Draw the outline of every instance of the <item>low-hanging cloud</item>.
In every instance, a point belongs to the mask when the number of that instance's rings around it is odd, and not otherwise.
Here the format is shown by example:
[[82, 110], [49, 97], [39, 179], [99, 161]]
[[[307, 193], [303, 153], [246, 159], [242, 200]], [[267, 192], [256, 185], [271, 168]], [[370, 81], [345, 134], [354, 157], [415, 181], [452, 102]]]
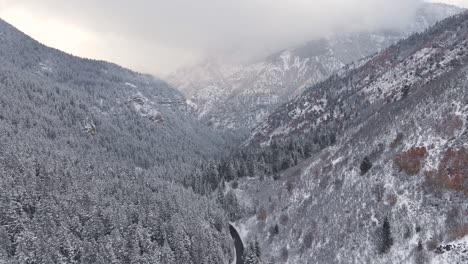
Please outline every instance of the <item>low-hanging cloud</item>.
[[[63, 25], [64, 29], [71, 28], [81, 32], [83, 43], [74, 48], [79, 55], [108, 59], [141, 70], [157, 74], [166, 73], [180, 66], [206, 56], [218, 56], [228, 54], [250, 57], [260, 55], [334, 33], [402, 27], [411, 20], [421, 0], [235, 0], [99, 0], [40, 0], [0, 0], [0, 14], [8, 19], [8, 13], [13, 20], [22, 12], [25, 18], [47, 21]], [[39, 40], [41, 31], [46, 32], [48, 28], [36, 29]], [[55, 46], [54, 40], [49, 40], [46, 44]], [[56, 40], [64, 36], [57, 33]], [[74, 35], [66, 37], [72, 42]], [[48, 32], [52, 39], [54, 32]]]

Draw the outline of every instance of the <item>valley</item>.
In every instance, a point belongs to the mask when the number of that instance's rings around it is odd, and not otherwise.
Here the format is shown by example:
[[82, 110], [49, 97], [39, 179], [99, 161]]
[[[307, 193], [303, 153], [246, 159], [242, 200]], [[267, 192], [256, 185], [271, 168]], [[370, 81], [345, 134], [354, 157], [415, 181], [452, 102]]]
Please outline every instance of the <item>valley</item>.
[[405, 27], [332, 34], [246, 63], [232, 64], [213, 58], [195, 66], [182, 68], [164, 79], [140, 73], [106, 61], [81, 58], [42, 44], [0, 18], [0, 264], [73, 263], [183, 264], [356, 263], [468, 263], [468, 12], [461, 8], [444, 4], [422, 3]]

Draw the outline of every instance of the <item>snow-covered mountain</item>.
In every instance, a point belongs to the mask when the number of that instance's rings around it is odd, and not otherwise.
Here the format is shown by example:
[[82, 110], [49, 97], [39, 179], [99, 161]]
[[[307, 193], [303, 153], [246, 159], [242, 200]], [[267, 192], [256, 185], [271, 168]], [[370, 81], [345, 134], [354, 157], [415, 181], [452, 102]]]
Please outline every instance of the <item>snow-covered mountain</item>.
[[[162, 161], [168, 159], [182, 159], [180, 153], [185, 152], [189, 156], [208, 155], [222, 140], [199, 122], [187, 111], [188, 107], [183, 95], [160, 79], [128, 70], [117, 65], [105, 62], [79, 58], [45, 46], [30, 38], [5, 22], [0, 20], [0, 60], [4, 78], [21, 81], [23, 76], [32, 83], [41, 83], [49, 93], [57, 93], [57, 104], [70, 115], [76, 115], [72, 123], [66, 123], [67, 118], [53, 119], [58, 123], [51, 129], [64, 130], [54, 132], [60, 137], [63, 133], [86, 137], [81, 131], [93, 131], [93, 137], [109, 150], [116, 149], [116, 145], [135, 140], [145, 146], [134, 150], [141, 153], [141, 162], [146, 163], [143, 167], [151, 167], [157, 165], [156, 160]], [[28, 100], [21, 100], [20, 90], [10, 87], [14, 92], [0, 94], [6, 103], [2, 104], [4, 115], [14, 115], [14, 109], [46, 96], [28, 96]], [[47, 113], [57, 107], [52, 103], [42, 106]], [[111, 134], [116, 137], [114, 142], [107, 142], [106, 138]], [[180, 152], [173, 147], [183, 145], [184, 151]], [[69, 93], [65, 95], [60, 93], [61, 87]], [[43, 115], [39, 110], [36, 114]], [[66, 122], [60, 126], [60, 122]], [[157, 147], [158, 151], [151, 147]]]
[[376, 32], [365, 32], [350, 34], [336, 35], [323, 39], [312, 41], [300, 47], [286, 50], [270, 56], [261, 61], [240, 65], [228, 65], [219, 63], [215, 60], [209, 60], [202, 64], [177, 71], [168, 78], [168, 82], [185, 94], [189, 100], [189, 104], [199, 119], [221, 130], [233, 130], [245, 128], [249, 129], [253, 127], [271, 113], [275, 108], [291, 99], [306, 88], [323, 80], [347, 64], [372, 54], [416, 32], [422, 32], [428, 27], [443, 19], [461, 11], [461, 8], [439, 4], [424, 4], [418, 11], [412, 23], [402, 30], [387, 30]]
[[[241, 178], [233, 190], [245, 210], [252, 213], [237, 221], [236, 225], [245, 242], [258, 241], [262, 249], [262, 259], [274, 263], [468, 263], [468, 12], [444, 20], [422, 34], [416, 34], [357, 64], [348, 66], [324, 81], [308, 89], [295, 99], [282, 106], [257, 127], [249, 143], [287, 142], [293, 138], [314, 138], [317, 134], [332, 133], [336, 138], [328, 147], [318, 150], [307, 159], [273, 177]], [[290, 150], [295, 150], [295, 145], [291, 144]]]
[[110, 63], [78, 58], [40, 44], [0, 19], [0, 263], [229, 263], [233, 258], [232, 244], [227, 223], [223, 221], [224, 213], [214, 202], [185, 188], [179, 182], [193, 171], [193, 163], [220, 153], [222, 139], [188, 113], [183, 95], [162, 81], [150, 76], [137, 73]]

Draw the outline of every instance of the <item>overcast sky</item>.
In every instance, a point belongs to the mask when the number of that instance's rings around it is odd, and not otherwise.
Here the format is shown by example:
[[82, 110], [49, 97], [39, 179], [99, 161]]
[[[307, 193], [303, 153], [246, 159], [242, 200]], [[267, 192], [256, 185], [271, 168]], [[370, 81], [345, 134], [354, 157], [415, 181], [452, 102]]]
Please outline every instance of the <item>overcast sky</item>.
[[[421, 0], [0, 0], [0, 16], [29, 35], [47, 45], [81, 56], [111, 61], [133, 69], [162, 76], [184, 65], [191, 64], [206, 56], [235, 55], [242, 58], [271, 52], [335, 32], [394, 27], [402, 26], [410, 19]], [[444, 0], [453, 4], [468, 7], [468, 0]]]

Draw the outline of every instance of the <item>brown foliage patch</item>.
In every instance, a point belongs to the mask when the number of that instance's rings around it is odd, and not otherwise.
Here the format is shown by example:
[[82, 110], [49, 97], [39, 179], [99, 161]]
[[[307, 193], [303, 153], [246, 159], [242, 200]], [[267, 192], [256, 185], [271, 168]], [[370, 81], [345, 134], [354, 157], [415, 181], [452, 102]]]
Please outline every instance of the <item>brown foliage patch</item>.
[[437, 125], [435, 129], [437, 133], [443, 136], [448, 137], [452, 137], [454, 136], [456, 131], [461, 129], [463, 127], [463, 123], [462, 119], [458, 116], [449, 116], [448, 118], [444, 120], [438, 125]]
[[466, 183], [468, 180], [468, 150], [463, 147], [458, 149], [452, 148], [448, 149], [440, 162], [439, 167], [437, 171], [430, 171], [426, 172], [426, 181], [428, 185], [436, 189], [441, 188], [457, 191], [463, 192], [468, 196], [468, 184]]
[[466, 223], [461, 225], [460, 225], [450, 230], [448, 236], [448, 241], [452, 241], [465, 237], [467, 234], [468, 236], [468, 224]]
[[422, 164], [427, 154], [427, 150], [426, 147], [415, 147], [403, 152], [399, 154], [394, 158], [394, 162], [399, 171], [403, 171], [409, 175], [415, 175], [419, 173], [422, 167]]
[[454, 206], [452, 209], [447, 212], [446, 216], [445, 225], [447, 229], [447, 237], [448, 241], [453, 241], [468, 235], [468, 220], [466, 217], [468, 214], [468, 210], [458, 206]]

